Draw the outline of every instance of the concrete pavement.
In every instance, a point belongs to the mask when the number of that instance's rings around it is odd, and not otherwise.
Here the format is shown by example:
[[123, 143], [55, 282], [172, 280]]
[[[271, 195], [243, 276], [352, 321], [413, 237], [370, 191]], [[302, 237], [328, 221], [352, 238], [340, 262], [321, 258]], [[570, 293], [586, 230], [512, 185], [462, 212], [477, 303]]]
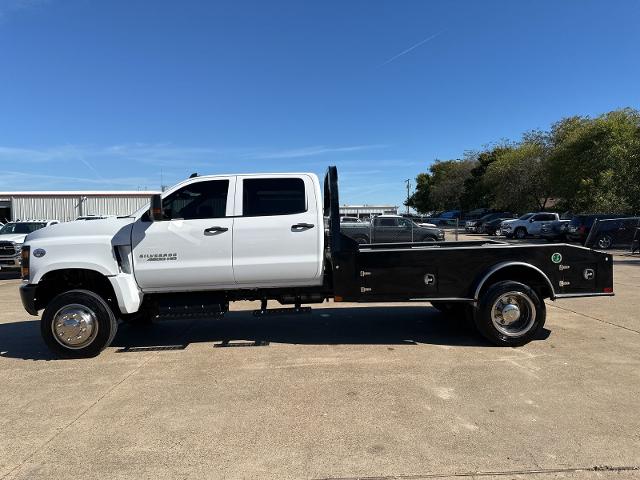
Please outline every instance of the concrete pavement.
[[325, 304], [309, 315], [256, 318], [244, 309], [255, 307], [243, 303], [222, 320], [171, 321], [144, 328], [122, 325], [112, 346], [97, 358], [86, 360], [53, 360], [39, 337], [39, 323], [21, 309], [17, 291], [18, 282], [2, 274], [0, 285], [0, 479], [105, 478], [325, 479], [330, 478], [476, 478], [551, 479], [640, 478], [640, 295], [640, 259], [616, 256], [616, 297], [549, 301], [546, 336], [519, 349], [494, 348], [445, 318], [427, 304], [392, 306]]

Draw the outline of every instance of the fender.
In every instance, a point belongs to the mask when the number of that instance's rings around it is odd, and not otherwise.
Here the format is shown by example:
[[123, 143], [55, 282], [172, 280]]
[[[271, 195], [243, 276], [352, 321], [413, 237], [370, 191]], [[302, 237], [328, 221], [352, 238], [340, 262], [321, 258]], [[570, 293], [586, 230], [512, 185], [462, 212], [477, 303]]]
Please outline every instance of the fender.
[[551, 298], [553, 301], [556, 297], [555, 291], [552, 283], [546, 274], [539, 268], [529, 263], [516, 261], [506, 261], [493, 266], [484, 274], [476, 284], [474, 296], [474, 301], [478, 302], [482, 288], [488, 279], [495, 273], [502, 269], [515, 266], [528, 268], [540, 275], [546, 282], [551, 292]]
[[107, 277], [113, 288], [120, 311], [125, 314], [136, 313], [139, 309], [143, 299], [143, 294], [138, 287], [132, 274], [123, 274]]

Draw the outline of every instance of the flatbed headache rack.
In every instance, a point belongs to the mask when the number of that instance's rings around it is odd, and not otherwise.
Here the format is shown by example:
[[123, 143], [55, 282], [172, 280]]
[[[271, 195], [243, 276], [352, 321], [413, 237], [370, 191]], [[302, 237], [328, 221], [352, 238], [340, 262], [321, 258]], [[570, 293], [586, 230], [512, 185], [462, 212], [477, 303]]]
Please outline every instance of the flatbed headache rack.
[[534, 288], [542, 298], [612, 295], [612, 258], [607, 254], [586, 248], [567, 244], [512, 244], [505, 242], [485, 240], [472, 241], [359, 244], [340, 232], [338, 174], [335, 166], [330, 166], [324, 180], [324, 209], [326, 244], [325, 257], [331, 270], [329, 287], [336, 301], [366, 302], [418, 300], [477, 303], [484, 288], [500, 280], [520, 281]]

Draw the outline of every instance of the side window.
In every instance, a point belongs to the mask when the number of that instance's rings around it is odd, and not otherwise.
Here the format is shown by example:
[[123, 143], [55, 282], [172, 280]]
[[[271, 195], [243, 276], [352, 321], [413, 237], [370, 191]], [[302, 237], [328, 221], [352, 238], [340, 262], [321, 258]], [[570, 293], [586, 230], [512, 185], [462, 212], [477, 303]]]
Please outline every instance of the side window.
[[398, 225], [402, 227], [409, 228], [412, 226], [411, 221], [410, 221], [406, 219], [397, 219], [398, 223]]
[[262, 179], [243, 179], [243, 216], [262, 216], [285, 215], [300, 213], [307, 211], [306, 205], [305, 188], [304, 181], [300, 178], [266, 178]]
[[545, 220], [545, 216], [544, 214], [534, 215], [533, 220], [534, 222], [543, 221]]
[[397, 226], [397, 223], [395, 218], [380, 218], [379, 221], [379, 226], [384, 227], [393, 227]]
[[182, 219], [186, 220], [195, 219], [216, 218], [225, 217], [229, 182], [228, 180], [211, 180], [198, 182], [187, 185], [172, 193], [163, 200], [163, 210], [164, 218], [169, 220], [174, 219]]

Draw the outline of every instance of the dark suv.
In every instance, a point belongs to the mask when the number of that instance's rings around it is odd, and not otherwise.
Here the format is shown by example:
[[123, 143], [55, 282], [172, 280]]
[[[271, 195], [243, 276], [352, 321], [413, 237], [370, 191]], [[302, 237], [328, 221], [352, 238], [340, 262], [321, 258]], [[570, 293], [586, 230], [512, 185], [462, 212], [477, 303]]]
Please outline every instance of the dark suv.
[[573, 216], [571, 222], [570, 222], [566, 232], [566, 237], [568, 241], [584, 244], [595, 221], [596, 220], [623, 218], [626, 216], [618, 214], [583, 214]]
[[634, 239], [638, 239], [636, 231], [640, 228], [640, 217], [624, 217], [626, 218], [605, 219], [599, 220], [595, 227], [592, 228], [591, 234], [587, 239], [584, 246], [604, 250], [615, 247], [630, 247]]

